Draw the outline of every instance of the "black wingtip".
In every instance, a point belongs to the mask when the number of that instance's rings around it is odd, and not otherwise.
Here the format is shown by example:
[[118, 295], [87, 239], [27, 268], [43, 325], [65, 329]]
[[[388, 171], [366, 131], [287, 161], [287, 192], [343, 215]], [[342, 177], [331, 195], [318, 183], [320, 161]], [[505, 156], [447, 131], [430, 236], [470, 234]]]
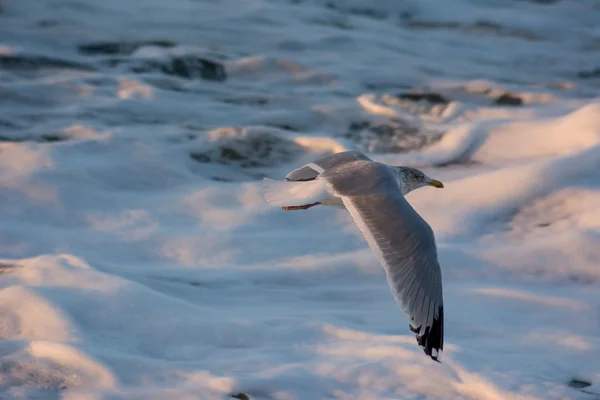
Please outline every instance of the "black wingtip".
[[415, 333], [418, 344], [422, 347], [426, 355], [430, 356], [432, 360], [441, 363], [438, 359], [440, 354], [443, 349], [444, 331], [444, 319], [443, 306], [438, 307], [438, 315], [434, 319], [431, 327], [426, 327], [425, 332], [421, 335], [419, 335], [420, 329], [410, 326], [411, 331]]
[[289, 182], [304, 182], [313, 181], [317, 178], [316, 177], [303, 179], [291, 179], [287, 177], [284, 179]]

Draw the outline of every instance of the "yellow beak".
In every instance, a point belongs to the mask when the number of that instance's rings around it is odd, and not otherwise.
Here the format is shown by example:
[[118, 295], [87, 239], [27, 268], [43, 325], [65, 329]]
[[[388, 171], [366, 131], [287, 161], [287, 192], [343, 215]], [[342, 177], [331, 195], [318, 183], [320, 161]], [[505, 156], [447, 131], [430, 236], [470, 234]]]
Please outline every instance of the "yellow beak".
[[444, 186], [442, 182], [438, 181], [439, 180], [432, 179], [429, 183], [428, 181], [428, 185], [432, 186], [436, 188], [444, 188]]

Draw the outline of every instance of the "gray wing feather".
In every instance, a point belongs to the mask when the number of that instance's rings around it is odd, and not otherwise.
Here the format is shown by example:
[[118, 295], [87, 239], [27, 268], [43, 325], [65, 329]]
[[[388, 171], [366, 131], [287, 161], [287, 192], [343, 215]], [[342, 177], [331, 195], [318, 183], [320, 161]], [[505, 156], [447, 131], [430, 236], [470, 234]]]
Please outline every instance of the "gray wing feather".
[[394, 178], [385, 165], [373, 162], [359, 161], [326, 171], [322, 176], [330, 185], [331, 190], [342, 199], [346, 207], [361, 230], [371, 248], [384, 268], [389, 285], [398, 305], [407, 316], [410, 322], [410, 328], [416, 335], [418, 343], [430, 357], [437, 361], [443, 346], [443, 303], [441, 269], [438, 262], [434, 234], [431, 228], [410, 205], [404, 198], [399, 190]]
[[365, 154], [355, 151], [347, 151], [345, 152], [341, 152], [330, 155], [317, 160], [293, 171], [286, 176], [286, 181], [307, 181], [316, 179], [319, 174], [324, 171], [349, 162], [360, 160], [364, 160], [371, 161]]

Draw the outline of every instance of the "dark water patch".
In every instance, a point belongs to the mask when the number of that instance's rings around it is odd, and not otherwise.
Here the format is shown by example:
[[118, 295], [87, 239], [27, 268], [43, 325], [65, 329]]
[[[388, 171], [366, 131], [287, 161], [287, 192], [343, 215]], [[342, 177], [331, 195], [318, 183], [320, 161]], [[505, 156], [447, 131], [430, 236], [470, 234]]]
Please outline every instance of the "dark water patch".
[[447, 105], [452, 101], [461, 101], [470, 103], [503, 106], [520, 106], [526, 103], [521, 95], [503, 89], [490, 87], [476, 88], [466, 86], [440, 92], [417, 89], [412, 89], [395, 96], [400, 102], [396, 105], [406, 108], [407, 102], [411, 102], [418, 106], [418, 110], [422, 112], [427, 112], [437, 106], [443, 106]]
[[468, 93], [475, 95], [480, 95], [485, 96], [484, 99], [491, 99], [491, 105], [506, 106], [520, 106], [525, 104], [525, 101], [521, 95], [508, 91], [502, 89], [489, 87], [477, 89], [465, 87], [461, 89]]
[[586, 380], [575, 378], [571, 378], [567, 383], [568, 386], [577, 389], [583, 389], [592, 385], [592, 383]]
[[508, 92], [501, 95], [494, 99], [493, 104], [497, 105], [501, 105], [518, 106], [523, 105], [523, 100], [518, 96], [514, 94]]
[[432, 167], [441, 168], [446, 168], [456, 166], [465, 166], [463, 167], [482, 165], [480, 161], [473, 160], [466, 155], [444, 162], [437, 163], [433, 163]]
[[457, 22], [445, 22], [437, 21], [439, 22], [431, 21], [420, 21], [416, 20], [414, 21], [408, 21], [404, 24], [409, 28], [417, 30], [426, 30], [449, 29], [458, 29], [461, 25]]
[[263, 106], [268, 105], [269, 101], [263, 97], [243, 97], [235, 97], [223, 98], [219, 100], [226, 104], [238, 105], [259, 106]]
[[22, 268], [22, 265], [21, 265], [14, 263], [0, 262], [0, 275], [10, 273], [14, 271], [14, 270], [18, 268]]
[[167, 48], [175, 47], [176, 43], [166, 40], [144, 40], [140, 41], [117, 41], [95, 42], [78, 45], [77, 50], [80, 54], [87, 55], [130, 55], [138, 49], [145, 46], [149, 46]]
[[388, 91], [391, 89], [396, 89], [401, 90], [408, 89], [411, 85], [395, 82], [363, 82], [364, 87], [370, 91]]
[[21, 126], [14, 122], [6, 119], [0, 118], [0, 128], [5, 129], [10, 129], [17, 130], [22, 128]]
[[0, 142], [11, 143], [33, 142], [44, 143], [52, 143], [64, 141], [71, 139], [68, 137], [63, 135], [51, 134], [44, 134], [39, 136], [31, 136], [33, 135], [17, 137], [15, 136], [10, 136], [0, 135]]
[[495, 22], [486, 20], [477, 21], [473, 23], [466, 24], [457, 22], [435, 21], [428, 21], [408, 20], [404, 22], [404, 26], [413, 30], [448, 30], [467, 34], [517, 38], [531, 41], [540, 40], [536, 35], [529, 31], [522, 29], [505, 27]]
[[[411, 19], [415, 15], [415, 11], [407, 9], [406, 10], [392, 11], [381, 8], [373, 7], [367, 4], [359, 6], [357, 5], [350, 5], [345, 1], [330, 1], [324, 4], [327, 9], [351, 16], [367, 18], [379, 21], [391, 18], [397, 18], [401, 20]], [[378, 4], [375, 0], [372, 4]]]
[[221, 182], [230, 183], [235, 181], [229, 178], [221, 177], [217, 176], [213, 176], [209, 178], [216, 182]]
[[55, 20], [49, 19], [43, 19], [36, 22], [36, 26], [47, 29], [52, 28], [53, 28], [59, 25], [59, 22]]
[[185, 92], [185, 88], [178, 80], [168, 77], [148, 76], [143, 78], [143, 81], [156, 88], [169, 91], [178, 92]]
[[592, 382], [588, 381], [588, 380], [576, 378], [572, 378], [567, 382], [567, 386], [586, 394], [593, 395], [595, 396], [589, 400], [600, 400], [600, 393], [599, 393], [585, 389], [592, 386]]
[[26, 140], [25, 138], [17, 137], [12, 137], [8, 136], [0, 135], [0, 142], [4, 142], [13, 143], [25, 142]]
[[130, 126], [138, 124], [145, 125], [153, 125], [153, 126], [166, 124], [170, 122], [176, 122], [180, 121], [180, 116], [173, 116], [158, 109], [150, 109], [146, 107], [120, 107], [116, 113], [114, 106], [99, 105], [101, 106], [87, 108], [73, 113], [72, 119], [80, 121], [96, 121], [107, 127], [117, 127]]
[[5, 388], [9, 387], [22, 389], [21, 393], [26, 394], [24, 398], [31, 398], [47, 399], [51, 392], [57, 392], [65, 390], [76, 385], [77, 377], [64, 367], [52, 361], [41, 362], [31, 359], [17, 360], [6, 357], [0, 363], [0, 381]]
[[524, 1], [537, 4], [548, 5], [555, 4], [561, 1], [562, 0], [516, 0], [519, 1]]
[[36, 55], [23, 55], [0, 55], [0, 69], [17, 72], [35, 72], [46, 69], [52, 69], [73, 70], [87, 72], [96, 71], [92, 66], [81, 63], [51, 57]]
[[276, 124], [271, 124], [269, 125], [275, 128], [287, 131], [296, 132], [300, 131], [299, 130], [299, 129], [291, 125], [287, 124], [280, 124], [282, 125]]
[[170, 143], [180, 144], [183, 143], [187, 143], [198, 139], [198, 134], [194, 133], [185, 132], [182, 134], [176, 135], [168, 137], [167, 140]]
[[115, 58], [103, 61], [103, 64], [109, 67], [123, 66], [132, 72], [141, 74], [157, 72], [172, 76], [189, 80], [200, 79], [223, 82], [227, 79], [227, 74], [224, 66], [222, 63], [198, 56], [187, 55], [185, 56], [173, 56], [163, 60], [157, 59], [141, 59]]
[[432, 92], [407, 92], [398, 95], [397, 97], [400, 99], [408, 100], [416, 102], [421, 102], [423, 101], [432, 104], [448, 104], [450, 101], [445, 97], [438, 93]]
[[355, 121], [351, 122], [347, 130], [351, 133], [359, 132], [360, 131], [369, 128], [372, 124], [368, 121]]
[[393, 153], [414, 151], [427, 146], [435, 142], [441, 138], [442, 133], [431, 131], [418, 124], [401, 120], [390, 120], [389, 122], [381, 124], [373, 124], [367, 121], [352, 122], [345, 133], [344, 132], [341, 136], [355, 143], [364, 151], [378, 153], [392, 152]]
[[188, 280], [181, 278], [168, 277], [164, 277], [154, 276], [156, 277], [151, 277], [152, 279], [162, 281], [178, 284], [182, 284], [191, 286], [196, 287], [208, 287], [211, 286], [205, 283], [197, 280]]
[[600, 78], [600, 67], [588, 70], [584, 70], [577, 73], [577, 77], [583, 79], [595, 79]]
[[337, 29], [344, 30], [351, 30], [355, 29], [349, 22], [343, 19], [325, 19], [323, 20], [313, 20], [313, 22], [319, 25], [332, 27]]
[[232, 133], [226, 133], [220, 138], [211, 143], [207, 144], [203, 149], [190, 152], [190, 157], [195, 161], [202, 163], [215, 163], [223, 165], [235, 166], [243, 168], [253, 168], [270, 167], [290, 161], [302, 151], [301, 146], [291, 141], [283, 139], [268, 133], [244, 133], [239, 131]]
[[43, 134], [42, 136], [41, 134], [41, 139], [46, 142], [56, 142], [65, 141], [69, 139], [67, 136], [54, 134]]
[[382, 20], [388, 18], [388, 13], [381, 10], [375, 8], [371, 8], [367, 6], [361, 7], [351, 7], [341, 6], [333, 2], [329, 2], [325, 3], [325, 8], [332, 10], [349, 14], [354, 16], [358, 16], [378, 20]]

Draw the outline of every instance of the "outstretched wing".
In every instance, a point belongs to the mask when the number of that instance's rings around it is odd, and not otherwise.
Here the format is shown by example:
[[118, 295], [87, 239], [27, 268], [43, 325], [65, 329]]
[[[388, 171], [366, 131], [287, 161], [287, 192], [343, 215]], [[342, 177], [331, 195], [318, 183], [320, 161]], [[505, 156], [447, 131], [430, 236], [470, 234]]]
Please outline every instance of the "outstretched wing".
[[324, 157], [297, 169], [293, 171], [286, 176], [286, 181], [307, 181], [316, 179], [316, 177], [324, 171], [329, 169], [353, 161], [362, 160], [371, 161], [368, 157], [362, 153], [354, 151], [346, 151], [337, 153]]
[[418, 343], [431, 358], [437, 361], [443, 349], [443, 336], [444, 326], [442, 280], [433, 231], [427, 223], [410, 205], [401, 194], [393, 176], [383, 164], [358, 162], [328, 171], [321, 176], [330, 184], [332, 189], [342, 200], [385, 270], [387, 279], [397, 303], [407, 316], [411, 329], [416, 335]]

